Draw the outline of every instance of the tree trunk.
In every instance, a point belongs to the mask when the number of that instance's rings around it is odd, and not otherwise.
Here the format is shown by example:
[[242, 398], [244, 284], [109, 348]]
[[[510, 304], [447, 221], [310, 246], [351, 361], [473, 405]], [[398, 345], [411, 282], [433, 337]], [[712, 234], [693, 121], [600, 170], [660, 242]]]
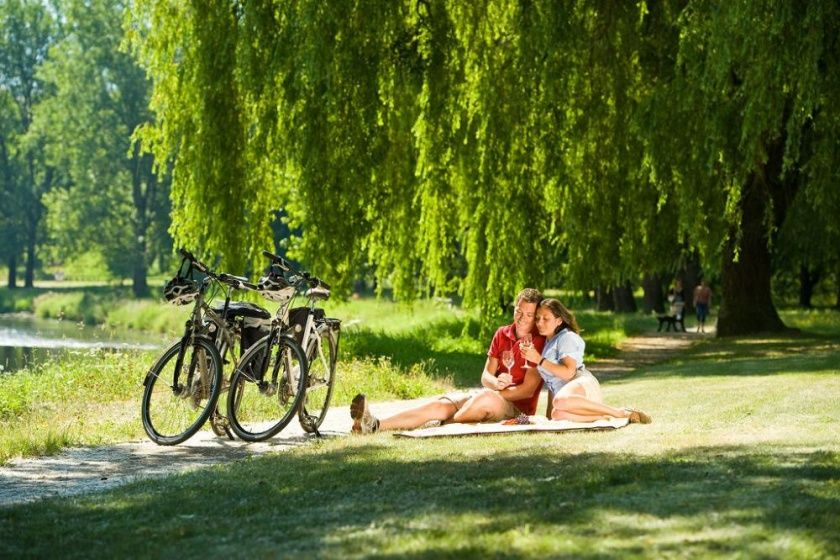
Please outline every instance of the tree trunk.
[[633, 294], [632, 288], [629, 282], [624, 282], [626, 283], [618, 285], [613, 288], [614, 310], [619, 313], [633, 313], [637, 311], [637, 306]]
[[135, 297], [139, 298], [148, 294], [147, 272], [148, 268], [147, 241], [146, 242], [149, 218], [148, 213], [149, 200], [153, 199], [157, 184], [155, 175], [152, 171], [151, 158], [141, 154], [139, 142], [136, 142], [134, 148], [132, 174], [132, 194], [135, 206], [135, 214], [134, 219], [135, 229], [134, 234], [135, 252], [132, 270], [132, 289]]
[[25, 266], [24, 287], [31, 288], [34, 286], [34, 274], [36, 259], [37, 226], [37, 222], [33, 222], [27, 225], [27, 235], [26, 244], [27, 254]]
[[16, 285], [17, 279], [17, 262], [16, 255], [13, 254], [8, 257], [8, 289], [14, 289], [18, 286]]
[[642, 281], [642, 286], [644, 294], [643, 303], [643, 311], [647, 314], [654, 312], [661, 314], [665, 312], [664, 305], [664, 297], [663, 293], [661, 275], [657, 274], [646, 274]]
[[768, 200], [766, 195], [768, 188], [763, 174], [756, 173], [750, 179], [742, 194], [741, 207], [742, 213], [739, 258], [735, 263], [735, 244], [737, 233], [731, 230], [724, 250], [722, 272], [722, 301], [719, 310], [717, 336], [728, 336], [787, 330], [778, 314], [771, 297], [771, 255], [768, 244], [768, 229], [764, 220]]
[[596, 290], [596, 302], [598, 311], [610, 311], [614, 310], [614, 299], [611, 291], [602, 284], [599, 284]]
[[811, 302], [814, 290], [821, 277], [821, 273], [819, 269], [812, 271], [805, 265], [800, 265], [799, 278], [800, 283], [799, 290], [799, 306], [805, 308], [812, 308], [812, 302]]

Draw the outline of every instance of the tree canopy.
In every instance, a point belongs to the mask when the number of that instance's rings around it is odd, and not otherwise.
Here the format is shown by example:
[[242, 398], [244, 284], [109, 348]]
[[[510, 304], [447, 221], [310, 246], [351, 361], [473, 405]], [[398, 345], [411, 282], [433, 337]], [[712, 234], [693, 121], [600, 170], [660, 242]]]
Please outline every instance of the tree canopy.
[[838, 73], [838, 4], [825, 0], [799, 5], [778, 1], [579, 2], [478, 1], [324, 2], [315, 0], [207, 3], [136, 0], [130, 22], [130, 43], [155, 84], [151, 107], [158, 119], [140, 134], [159, 162], [172, 162], [175, 241], [224, 256], [227, 266], [245, 268], [271, 240], [269, 224], [280, 209], [297, 235], [288, 241], [290, 253], [345, 290], [362, 265], [368, 264], [404, 298], [429, 290], [457, 290], [489, 312], [523, 285], [542, 285], [559, 270], [568, 287], [589, 287], [599, 282], [619, 283], [665, 267], [687, 251], [697, 250], [705, 263], [720, 263], [725, 301], [719, 325], [724, 334], [782, 328], [769, 294], [774, 233], [785, 223], [787, 206], [804, 193], [821, 208], [838, 208]]

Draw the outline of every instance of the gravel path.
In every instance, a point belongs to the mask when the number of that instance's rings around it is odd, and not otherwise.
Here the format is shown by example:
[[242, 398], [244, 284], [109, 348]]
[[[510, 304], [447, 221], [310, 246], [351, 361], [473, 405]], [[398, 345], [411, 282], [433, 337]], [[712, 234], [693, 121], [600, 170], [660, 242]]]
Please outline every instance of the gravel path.
[[[166, 448], [145, 440], [106, 446], [70, 448], [55, 456], [13, 460], [0, 469], [0, 506], [37, 500], [45, 497], [66, 496], [105, 490], [142, 478], [164, 476], [271, 452], [280, 452], [307, 444], [314, 436], [306, 435], [295, 421], [268, 442], [248, 443], [218, 438], [209, 430], [204, 430], [183, 444]], [[617, 358], [601, 361], [591, 369], [601, 379], [617, 377], [639, 367], [669, 359], [702, 338], [692, 333], [655, 333], [630, 338], [625, 341]], [[348, 407], [330, 408], [321, 431], [327, 437], [344, 436], [350, 431], [351, 424]], [[410, 401], [395, 401], [373, 404], [372, 411], [380, 417], [432, 400], [427, 398]]]

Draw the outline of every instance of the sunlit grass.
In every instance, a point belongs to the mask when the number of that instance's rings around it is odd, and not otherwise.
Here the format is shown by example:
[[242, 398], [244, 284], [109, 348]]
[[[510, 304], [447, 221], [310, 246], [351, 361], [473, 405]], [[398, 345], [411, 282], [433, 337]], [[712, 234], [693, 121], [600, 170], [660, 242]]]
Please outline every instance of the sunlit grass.
[[[341, 557], [726, 557], [830, 558], [840, 556], [840, 445], [835, 432], [840, 419], [840, 339], [830, 336], [831, 316], [809, 317], [810, 324], [801, 335], [704, 340], [675, 360], [604, 382], [604, 396], [608, 403], [636, 405], [653, 415], [653, 424], [606, 432], [413, 440], [386, 435], [329, 439], [277, 455], [255, 458], [162, 480], [144, 480], [107, 493], [0, 508], [0, 555], [113, 557], [137, 555], [192, 557], [234, 556]], [[346, 403], [357, 385], [380, 398], [420, 396], [478, 377], [484, 344], [473, 334], [478, 325], [442, 319], [409, 330], [352, 328], [343, 332], [337, 401]], [[0, 383], [0, 395], [25, 395], [22, 403], [8, 404], [2, 433], [34, 409], [59, 409], [57, 402], [86, 402], [97, 389], [115, 402], [95, 406], [101, 416], [112, 418], [125, 394], [139, 411], [137, 354], [81, 355], [63, 367], [26, 373], [10, 393], [6, 380]], [[618, 340], [623, 332], [646, 325], [629, 316], [620, 328], [606, 316], [581, 314], [590, 339]], [[53, 422], [57, 446], [71, 432], [64, 419]], [[110, 396], [104, 388], [117, 376], [127, 376], [127, 387], [117, 383]], [[469, 374], [448, 375], [462, 361]]]
[[[752, 356], [752, 373], [726, 372], [727, 359], [704, 357], [704, 347], [680, 364], [663, 364], [604, 385], [607, 401], [639, 404], [653, 414], [655, 423], [608, 432], [484, 437], [408, 441], [387, 435], [331, 439], [274, 456], [265, 456], [167, 479], [142, 481], [109, 493], [0, 509], [0, 552], [13, 556], [20, 554], [49, 555], [60, 541], [63, 555], [122, 556], [142, 547], [147, 555], [199, 557], [227, 555], [314, 557], [612, 557], [835, 557], [839, 552], [840, 448], [833, 429], [840, 420], [840, 377], [835, 366], [840, 348], [835, 344], [804, 365], [796, 355], [775, 359]], [[45, 542], [42, 535], [49, 530], [54, 540]]]

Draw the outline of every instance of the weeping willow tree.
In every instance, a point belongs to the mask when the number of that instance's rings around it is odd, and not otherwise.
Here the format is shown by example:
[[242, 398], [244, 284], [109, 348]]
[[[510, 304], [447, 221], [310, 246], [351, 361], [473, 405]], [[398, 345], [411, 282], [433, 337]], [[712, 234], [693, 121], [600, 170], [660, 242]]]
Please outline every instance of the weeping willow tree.
[[271, 243], [268, 224], [280, 209], [297, 235], [288, 241], [290, 253], [345, 290], [361, 265], [369, 265], [404, 298], [433, 290], [457, 290], [489, 316], [522, 285], [540, 285], [559, 268], [568, 286], [621, 285], [676, 259], [683, 248], [698, 250], [706, 262], [721, 262], [724, 304], [719, 325], [723, 334], [783, 328], [770, 298], [770, 259], [774, 231], [784, 222], [786, 205], [802, 190], [813, 191], [812, 199], [835, 197], [838, 159], [837, 78], [837, 4], [821, 0], [796, 9], [784, 2], [652, 2], [404, 1], [174, 2], [163, 0], [137, 0], [129, 20], [131, 44], [154, 81], [156, 124], [137, 133], [158, 160], [171, 162], [173, 170], [173, 233], [177, 241], [224, 257], [226, 266], [243, 268]]

